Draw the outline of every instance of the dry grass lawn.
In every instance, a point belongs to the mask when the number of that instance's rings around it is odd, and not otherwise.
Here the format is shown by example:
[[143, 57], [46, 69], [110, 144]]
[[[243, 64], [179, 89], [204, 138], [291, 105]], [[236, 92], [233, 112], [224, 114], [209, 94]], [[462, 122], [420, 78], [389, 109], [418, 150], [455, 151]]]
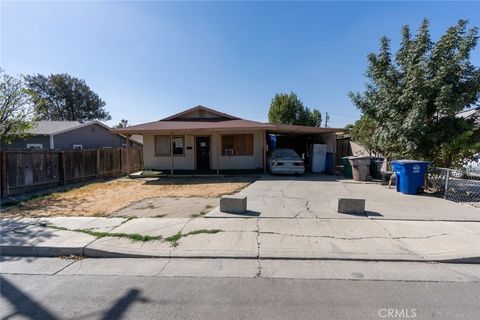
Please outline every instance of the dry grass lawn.
[[2, 217], [42, 217], [65, 216], [109, 216], [116, 211], [133, 203], [144, 199], [156, 197], [220, 197], [221, 195], [234, 193], [250, 184], [252, 179], [194, 179], [190, 178], [177, 180], [153, 181], [122, 179], [106, 182], [97, 182], [63, 192], [43, 196], [6, 209], [2, 213]]

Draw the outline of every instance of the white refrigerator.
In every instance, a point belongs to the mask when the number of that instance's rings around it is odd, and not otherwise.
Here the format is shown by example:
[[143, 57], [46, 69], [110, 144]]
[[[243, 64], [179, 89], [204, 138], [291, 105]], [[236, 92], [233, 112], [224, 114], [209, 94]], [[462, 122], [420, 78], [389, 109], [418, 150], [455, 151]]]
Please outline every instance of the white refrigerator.
[[311, 144], [310, 148], [311, 170], [318, 173], [325, 172], [326, 158], [327, 145], [325, 144]]

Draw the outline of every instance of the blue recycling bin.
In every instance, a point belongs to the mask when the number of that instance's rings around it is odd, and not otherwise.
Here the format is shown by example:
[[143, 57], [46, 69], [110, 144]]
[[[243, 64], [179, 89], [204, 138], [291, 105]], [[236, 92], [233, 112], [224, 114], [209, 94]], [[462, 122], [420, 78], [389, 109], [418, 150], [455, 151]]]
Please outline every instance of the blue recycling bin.
[[429, 163], [424, 161], [408, 160], [397, 160], [392, 162], [394, 171], [396, 176], [396, 191], [406, 194], [417, 194], [421, 192], [423, 188], [424, 184], [424, 177], [428, 167]]
[[335, 173], [335, 167], [334, 154], [330, 152], [327, 152], [326, 155], [326, 164], [325, 171], [327, 174], [334, 175]]

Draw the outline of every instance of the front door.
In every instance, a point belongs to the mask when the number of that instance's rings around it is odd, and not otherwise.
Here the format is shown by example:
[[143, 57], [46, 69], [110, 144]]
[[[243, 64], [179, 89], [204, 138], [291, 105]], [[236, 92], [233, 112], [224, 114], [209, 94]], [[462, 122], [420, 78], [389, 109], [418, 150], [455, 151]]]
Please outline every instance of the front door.
[[210, 137], [196, 137], [196, 164], [197, 170], [210, 170]]

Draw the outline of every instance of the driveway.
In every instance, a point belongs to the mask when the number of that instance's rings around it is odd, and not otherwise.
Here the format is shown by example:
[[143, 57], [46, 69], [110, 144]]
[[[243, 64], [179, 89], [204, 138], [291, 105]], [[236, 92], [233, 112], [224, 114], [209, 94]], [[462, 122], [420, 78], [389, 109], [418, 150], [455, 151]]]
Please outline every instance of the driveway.
[[[248, 199], [248, 216], [264, 218], [348, 219], [369, 219], [416, 220], [441, 221], [480, 221], [480, 209], [427, 195], [406, 195], [396, 192], [394, 188], [390, 189], [377, 183], [361, 183], [350, 180], [341, 180], [334, 176], [315, 174], [308, 174], [298, 177], [266, 175], [238, 193], [238, 195], [245, 195]], [[366, 199], [366, 214], [358, 215], [340, 214], [335, 211], [336, 199], [340, 196], [354, 196]], [[243, 217], [246, 215], [237, 215], [222, 213], [216, 208], [205, 217]]]

